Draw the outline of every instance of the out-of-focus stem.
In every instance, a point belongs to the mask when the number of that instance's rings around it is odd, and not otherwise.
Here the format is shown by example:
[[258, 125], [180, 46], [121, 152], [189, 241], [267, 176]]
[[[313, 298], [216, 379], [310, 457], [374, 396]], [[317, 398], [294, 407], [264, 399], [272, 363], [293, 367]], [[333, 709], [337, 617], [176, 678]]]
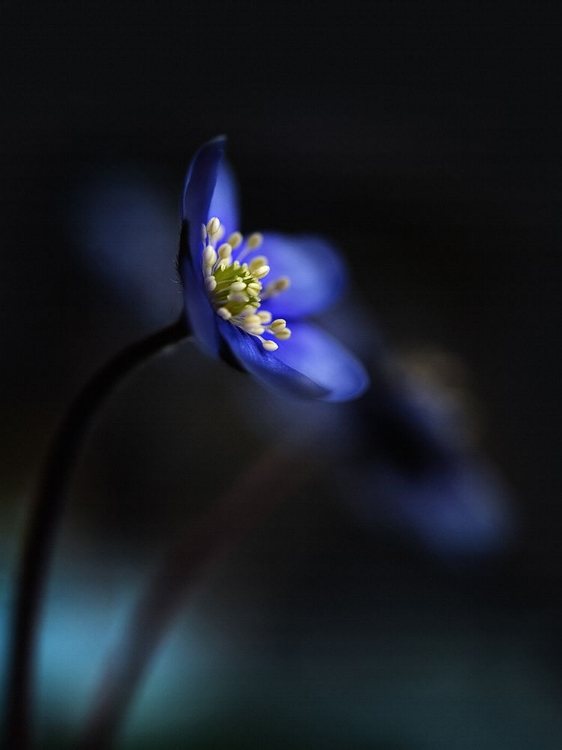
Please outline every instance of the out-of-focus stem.
[[137, 690], [155, 652], [184, 602], [190, 586], [201, 566], [215, 554], [233, 545], [248, 531], [259, 523], [273, 508], [289, 497], [317, 471], [319, 465], [300, 451], [299, 457], [288, 448], [265, 453], [260, 459], [238, 478], [224, 496], [174, 542], [142, 594], [131, 615], [118, 644], [112, 652], [95, 695], [91, 711], [87, 718], [78, 747], [82, 750], [100, 750], [111, 747], [126, 717]]

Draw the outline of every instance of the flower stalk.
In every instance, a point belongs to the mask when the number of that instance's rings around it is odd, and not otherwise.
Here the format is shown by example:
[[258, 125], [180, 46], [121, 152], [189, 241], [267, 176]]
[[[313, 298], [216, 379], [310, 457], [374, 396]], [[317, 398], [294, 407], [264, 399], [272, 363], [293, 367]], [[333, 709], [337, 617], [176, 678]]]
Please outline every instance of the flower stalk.
[[127, 374], [154, 354], [188, 337], [190, 333], [184, 315], [180, 320], [130, 346], [110, 360], [90, 381], [72, 403], [51, 446], [30, 517], [20, 563], [19, 576], [16, 583], [16, 596], [11, 636], [10, 661], [7, 684], [7, 714], [6, 718], [7, 746], [12, 750], [24, 750], [29, 746], [32, 723], [33, 688], [38, 629], [55, 538], [63, 514], [69, 483], [84, 439], [96, 413], [105, 400]]

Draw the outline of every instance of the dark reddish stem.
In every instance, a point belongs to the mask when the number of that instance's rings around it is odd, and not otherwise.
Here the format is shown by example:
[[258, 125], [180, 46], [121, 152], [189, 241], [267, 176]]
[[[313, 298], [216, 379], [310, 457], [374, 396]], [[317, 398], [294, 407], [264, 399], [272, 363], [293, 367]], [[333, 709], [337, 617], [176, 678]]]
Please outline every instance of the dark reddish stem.
[[184, 603], [190, 587], [201, 566], [217, 552], [232, 546], [249, 530], [255, 526], [278, 504], [292, 495], [317, 469], [317, 464], [301, 453], [298, 458], [293, 452], [278, 450], [265, 455], [236, 480], [228, 492], [191, 527], [174, 542], [135, 607], [120, 640], [109, 657], [79, 744], [80, 750], [100, 750], [112, 747], [152, 658], [177, 613]]

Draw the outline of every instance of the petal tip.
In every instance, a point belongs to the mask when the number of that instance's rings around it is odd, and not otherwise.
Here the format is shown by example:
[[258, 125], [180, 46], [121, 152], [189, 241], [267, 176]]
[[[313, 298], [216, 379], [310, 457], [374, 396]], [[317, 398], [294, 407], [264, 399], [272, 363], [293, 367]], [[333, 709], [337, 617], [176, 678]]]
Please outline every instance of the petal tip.
[[199, 214], [203, 213], [210, 203], [217, 179], [218, 170], [224, 156], [227, 140], [225, 135], [219, 135], [203, 144], [196, 152], [191, 161], [186, 174], [182, 198], [182, 219], [195, 220], [200, 218]]
[[338, 389], [323, 398], [323, 400], [334, 403], [343, 403], [358, 399], [367, 392], [371, 384], [370, 377], [359, 361], [355, 359], [354, 367], [355, 369], [353, 382], [346, 384], [345, 388]]

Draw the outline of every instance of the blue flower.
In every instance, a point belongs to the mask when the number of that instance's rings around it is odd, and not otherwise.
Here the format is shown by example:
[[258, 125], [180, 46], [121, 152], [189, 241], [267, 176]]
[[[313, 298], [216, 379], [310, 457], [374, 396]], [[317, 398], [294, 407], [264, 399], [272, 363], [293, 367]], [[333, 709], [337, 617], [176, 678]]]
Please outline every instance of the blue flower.
[[332, 246], [317, 236], [293, 237], [275, 233], [254, 233], [245, 238], [239, 231], [237, 194], [233, 178], [224, 161], [225, 137], [219, 137], [205, 144], [195, 155], [188, 171], [183, 198], [182, 233], [178, 266], [185, 292], [186, 313], [196, 342], [211, 356], [220, 357], [238, 369], [249, 373], [269, 387], [286, 394], [329, 401], [345, 401], [359, 396], [368, 386], [368, 377], [361, 363], [341, 344], [306, 318], [321, 312], [333, 303], [344, 290], [346, 279], [344, 264]]
[[[508, 492], [494, 470], [476, 453], [470, 422], [470, 395], [458, 387], [447, 387], [445, 382], [433, 381], [431, 373], [418, 372], [396, 362], [382, 360], [380, 369], [373, 374], [373, 387], [368, 398], [361, 403], [362, 433], [369, 458], [368, 465], [355, 484], [361, 488], [355, 499], [357, 508], [364, 519], [410, 533], [419, 538], [439, 555], [451, 557], [478, 557], [500, 550], [510, 542], [516, 530]], [[431, 370], [442, 358], [426, 352], [422, 359], [424, 369]]]
[[[507, 493], [496, 473], [486, 462], [469, 456], [459, 456], [456, 461], [430, 467], [415, 475], [408, 474], [389, 463], [380, 462], [373, 465], [365, 477], [371, 499], [369, 510], [363, 503], [363, 514], [420, 539], [437, 554], [446, 557], [481, 557], [503, 550], [513, 536], [514, 526]], [[372, 496], [376, 493], [376, 505], [372, 506]]]

